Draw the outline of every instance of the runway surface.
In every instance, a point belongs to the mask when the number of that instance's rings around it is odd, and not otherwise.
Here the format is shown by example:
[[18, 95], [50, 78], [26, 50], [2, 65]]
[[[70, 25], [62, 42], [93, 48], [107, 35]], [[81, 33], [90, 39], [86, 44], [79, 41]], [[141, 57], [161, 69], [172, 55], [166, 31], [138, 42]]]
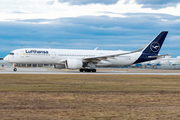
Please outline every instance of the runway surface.
[[109, 70], [105, 69], [97, 69], [97, 71], [96, 73], [88, 72], [79, 72], [79, 70], [67, 70], [63, 69], [63, 70], [48, 68], [17, 68], [18, 70], [19, 71], [15, 72], [14, 73], [13, 68], [0, 68], [0, 74], [83, 74], [81, 75], [86, 74], [96, 74], [103, 75], [101, 74], [108, 75], [113, 75], [111, 74], [118, 75], [180, 75], [180, 70], [155, 70], [139, 69], [107, 69]]

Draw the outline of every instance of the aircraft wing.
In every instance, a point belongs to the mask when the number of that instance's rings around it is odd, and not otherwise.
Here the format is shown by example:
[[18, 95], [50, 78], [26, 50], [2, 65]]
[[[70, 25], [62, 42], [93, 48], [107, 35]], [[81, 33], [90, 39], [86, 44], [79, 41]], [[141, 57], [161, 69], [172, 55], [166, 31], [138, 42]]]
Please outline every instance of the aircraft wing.
[[128, 52], [116, 54], [108, 55], [102, 55], [93, 57], [89, 57], [83, 58], [83, 60], [88, 61], [96, 60], [100, 61], [103, 60], [107, 60], [107, 58], [115, 59], [116, 56], [126, 55], [129, 54], [141, 51], [142, 50], [143, 50], [146, 45], [141, 48], [135, 51]]

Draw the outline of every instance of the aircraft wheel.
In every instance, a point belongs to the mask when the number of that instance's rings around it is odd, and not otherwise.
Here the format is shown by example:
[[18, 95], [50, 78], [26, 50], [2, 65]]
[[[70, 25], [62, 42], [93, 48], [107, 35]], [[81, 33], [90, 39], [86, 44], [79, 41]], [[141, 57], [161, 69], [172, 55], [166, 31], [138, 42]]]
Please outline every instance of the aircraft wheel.
[[80, 72], [84, 72], [84, 69], [79, 69]]
[[90, 71], [95, 72], [96, 72], [96, 69], [93, 69]]
[[85, 69], [85, 72], [91, 72], [91, 69]]
[[80, 72], [96, 72], [96, 69], [79, 69]]
[[13, 71], [16, 72], [17, 70], [17, 68], [14, 68]]

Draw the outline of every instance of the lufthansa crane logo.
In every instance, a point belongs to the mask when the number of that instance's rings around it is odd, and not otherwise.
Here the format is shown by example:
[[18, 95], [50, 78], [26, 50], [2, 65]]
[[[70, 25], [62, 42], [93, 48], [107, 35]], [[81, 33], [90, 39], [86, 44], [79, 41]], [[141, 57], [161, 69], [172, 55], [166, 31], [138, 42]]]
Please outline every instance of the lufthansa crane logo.
[[155, 42], [153, 42], [150, 47], [153, 52], [158, 52], [160, 48], [160, 47], [159, 43]]

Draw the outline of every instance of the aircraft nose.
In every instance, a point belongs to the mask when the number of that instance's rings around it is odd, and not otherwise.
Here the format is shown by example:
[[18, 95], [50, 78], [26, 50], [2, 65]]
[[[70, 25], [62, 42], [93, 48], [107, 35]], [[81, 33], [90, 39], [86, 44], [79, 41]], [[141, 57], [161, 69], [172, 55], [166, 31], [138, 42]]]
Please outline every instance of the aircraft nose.
[[3, 60], [6, 62], [8, 62], [8, 57], [6, 56]]

